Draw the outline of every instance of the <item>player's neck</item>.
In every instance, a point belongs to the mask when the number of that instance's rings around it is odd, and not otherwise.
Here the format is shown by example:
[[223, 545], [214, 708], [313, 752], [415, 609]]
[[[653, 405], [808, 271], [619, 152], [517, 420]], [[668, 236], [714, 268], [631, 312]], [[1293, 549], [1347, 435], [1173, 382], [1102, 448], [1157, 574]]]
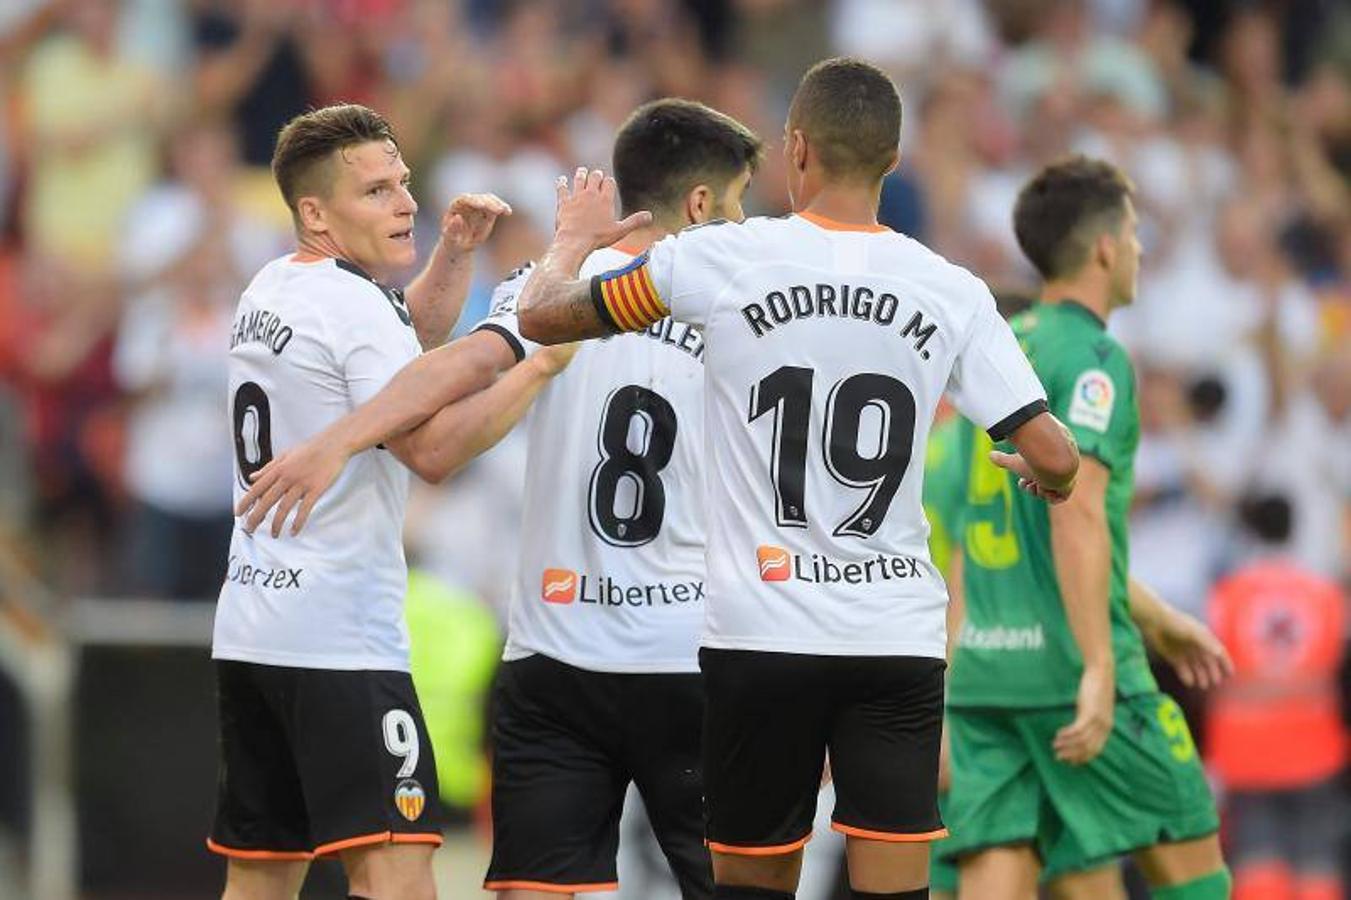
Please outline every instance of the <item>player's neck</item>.
[[654, 223], [634, 231], [627, 235], [619, 242], [613, 245], [611, 248], [635, 257], [650, 247], [655, 242], [672, 233], [672, 230], [658, 223]]
[[1053, 304], [1068, 302], [1074, 302], [1092, 311], [1105, 323], [1112, 309], [1106, 289], [1090, 280], [1082, 279], [1065, 279], [1045, 282], [1039, 296], [1042, 303]]
[[880, 201], [881, 183], [870, 186], [861, 186], [830, 184], [822, 187], [796, 212], [805, 213], [843, 224], [870, 227], [878, 226], [877, 212]]
[[383, 283], [387, 273], [379, 271], [346, 253], [331, 235], [325, 234], [305, 234], [298, 237], [296, 253], [291, 257], [297, 262], [315, 262], [329, 258], [345, 260], [361, 269], [372, 278]]

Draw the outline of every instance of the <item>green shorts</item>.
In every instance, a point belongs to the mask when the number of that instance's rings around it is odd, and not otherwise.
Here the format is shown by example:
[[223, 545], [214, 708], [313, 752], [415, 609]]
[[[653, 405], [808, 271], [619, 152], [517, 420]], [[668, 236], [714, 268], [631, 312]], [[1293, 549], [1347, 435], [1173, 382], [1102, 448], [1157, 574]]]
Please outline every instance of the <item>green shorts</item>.
[[[949, 838], [943, 838], [930, 842], [930, 872], [929, 881], [931, 890], [956, 894], [958, 887], [958, 873], [955, 861], [944, 855]], [[948, 805], [948, 793], [940, 793], [938, 799], [940, 811], [946, 824]]]
[[951, 835], [940, 852], [950, 860], [986, 847], [1030, 843], [1040, 856], [1046, 878], [1096, 868], [1114, 857], [1157, 843], [1195, 839], [1218, 830], [1217, 812], [1197, 752], [1181, 710], [1171, 698], [1161, 693], [1151, 693], [1117, 700], [1114, 729], [1102, 753], [1085, 767], [1057, 762], [1051, 745], [1056, 732], [1073, 720], [1074, 708], [1011, 710], [949, 708], [947, 718], [952, 747], [952, 787], [943, 814]]

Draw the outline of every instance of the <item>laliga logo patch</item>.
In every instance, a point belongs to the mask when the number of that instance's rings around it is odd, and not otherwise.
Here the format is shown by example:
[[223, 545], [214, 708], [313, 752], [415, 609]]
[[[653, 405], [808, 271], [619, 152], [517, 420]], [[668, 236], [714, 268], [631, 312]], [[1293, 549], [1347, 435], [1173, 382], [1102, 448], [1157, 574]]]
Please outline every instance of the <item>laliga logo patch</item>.
[[1107, 373], [1097, 368], [1082, 373], [1074, 385], [1067, 418], [1071, 424], [1079, 425], [1100, 432], [1106, 432], [1110, 422], [1115, 396], [1115, 389], [1113, 381]]
[[426, 795], [419, 782], [414, 779], [406, 779], [398, 783], [394, 793], [394, 802], [401, 815], [410, 822], [417, 820], [424, 810], [426, 803]]
[[791, 557], [787, 550], [773, 545], [760, 545], [757, 550], [757, 559], [761, 581], [785, 581], [789, 579], [791, 571]]
[[571, 570], [550, 568], [543, 571], [541, 586], [541, 596], [544, 601], [549, 603], [564, 604], [572, 603], [575, 599], [578, 580], [577, 574]]

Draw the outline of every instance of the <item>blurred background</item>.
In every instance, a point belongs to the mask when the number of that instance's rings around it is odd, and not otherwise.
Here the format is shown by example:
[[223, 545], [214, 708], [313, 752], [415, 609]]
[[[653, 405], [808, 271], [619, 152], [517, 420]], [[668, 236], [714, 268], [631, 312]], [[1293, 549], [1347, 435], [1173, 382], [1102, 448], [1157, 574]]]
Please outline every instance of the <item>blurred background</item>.
[[[215, 785], [214, 707], [207, 645], [229, 535], [232, 452], [224, 406], [228, 333], [237, 295], [257, 267], [290, 247], [290, 221], [266, 170], [278, 127], [304, 109], [344, 99], [372, 105], [393, 120], [421, 207], [421, 240], [434, 241], [441, 209], [459, 191], [496, 191], [516, 208], [483, 249], [461, 332], [483, 316], [493, 284], [546, 246], [553, 219], [553, 177], [579, 163], [607, 166], [613, 131], [639, 102], [670, 94], [700, 99], [741, 119], [767, 138], [769, 154], [751, 189], [750, 215], [787, 209], [780, 150], [786, 104], [802, 72], [820, 57], [853, 53], [885, 66], [901, 85], [905, 109], [902, 162], [883, 192], [882, 220], [982, 275], [1006, 299], [1030, 295], [1036, 282], [1014, 243], [1009, 216], [1019, 184], [1041, 164], [1073, 150], [1111, 158], [1135, 180], [1145, 254], [1138, 302], [1112, 323], [1136, 358], [1143, 415], [1131, 567], [1175, 605], [1224, 626], [1235, 591], [1215, 591], [1221, 580], [1277, 557], [1345, 589], [1351, 567], [1351, 7], [1336, 0], [320, 0], [0, 0], [0, 898], [203, 898], [218, 894], [223, 865], [203, 849]], [[414, 663], [455, 822], [442, 860], [447, 897], [476, 896], [486, 844], [483, 716], [513, 570], [524, 449], [514, 436], [443, 487], [417, 489], [407, 526]], [[1255, 711], [1278, 741], [1256, 756], [1211, 725], [1206, 697], [1180, 694], [1221, 796], [1310, 789], [1338, 799], [1346, 756], [1345, 713], [1311, 736], [1273, 707]], [[1343, 608], [1331, 619], [1298, 598], [1273, 597], [1224, 636], [1256, 678], [1345, 698]], [[644, 859], [626, 860], [626, 897], [662, 897], [643, 881]], [[305, 896], [343, 896], [341, 880], [329, 866], [318, 870]], [[1345, 827], [1351, 805], [1339, 798], [1321, 829]]]

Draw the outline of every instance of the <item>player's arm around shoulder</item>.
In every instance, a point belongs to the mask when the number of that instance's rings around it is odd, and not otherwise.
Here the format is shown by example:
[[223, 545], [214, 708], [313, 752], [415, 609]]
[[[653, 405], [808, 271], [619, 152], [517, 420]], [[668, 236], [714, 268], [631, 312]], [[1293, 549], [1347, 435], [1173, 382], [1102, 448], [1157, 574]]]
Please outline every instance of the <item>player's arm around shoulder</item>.
[[[275, 508], [270, 531], [278, 537], [290, 513], [296, 512], [291, 533], [298, 533], [321, 496], [334, 484], [352, 455], [390, 441], [431, 418], [441, 408], [488, 386], [499, 373], [515, 364], [517, 356], [501, 338], [489, 332], [477, 332], [413, 359], [364, 403], [317, 434], [276, 457], [256, 475], [254, 481], [236, 506], [235, 515], [245, 517], [245, 529], [251, 532], [261, 525], [269, 512]], [[421, 459], [402, 460], [417, 472]], [[428, 467], [427, 474], [435, 474], [435, 469]]]
[[[500, 441], [520, 421], [543, 388], [570, 363], [578, 345], [571, 343], [540, 348], [512, 367], [491, 386], [443, 408], [420, 426], [391, 440], [387, 445], [391, 452], [421, 478], [430, 483], [439, 483]], [[480, 331], [475, 334], [503, 343], [498, 336], [488, 331]]]

